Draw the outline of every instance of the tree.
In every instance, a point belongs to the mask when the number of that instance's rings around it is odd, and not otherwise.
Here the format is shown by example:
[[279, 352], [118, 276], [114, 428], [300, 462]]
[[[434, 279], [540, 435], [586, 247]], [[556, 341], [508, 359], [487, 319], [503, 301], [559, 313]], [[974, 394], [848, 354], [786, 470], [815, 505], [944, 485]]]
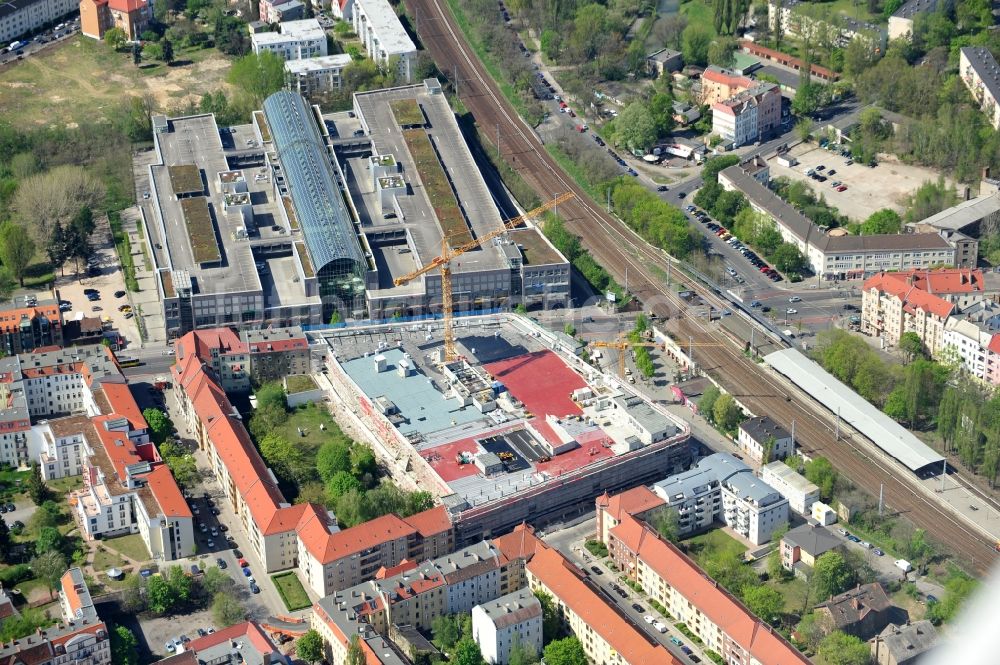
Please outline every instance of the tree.
[[288, 482], [297, 484], [314, 477], [315, 467], [307, 458], [301, 446], [296, 446], [275, 432], [271, 432], [262, 438], [259, 443], [260, 452], [263, 458], [279, 477]]
[[661, 139], [669, 136], [674, 127], [673, 110], [673, 105], [674, 101], [672, 96], [665, 92], [657, 92], [650, 99], [647, 107], [654, 124], [657, 137]]
[[35, 541], [35, 552], [40, 553], [52, 551], [59, 552], [63, 551], [65, 544], [65, 539], [58, 529], [52, 526], [48, 526], [40, 529]]
[[559, 609], [551, 595], [541, 590], [537, 590], [533, 593], [540, 603], [542, 611], [543, 643], [550, 643], [560, 634], [562, 626], [562, 618]]
[[39, 246], [47, 246], [54, 225], [58, 220], [67, 224], [82, 207], [94, 208], [101, 204], [105, 195], [105, 188], [99, 179], [83, 167], [71, 165], [61, 165], [28, 177], [19, 183], [12, 204], [17, 213], [17, 219], [31, 234]]
[[810, 649], [815, 650], [826, 634], [823, 623], [815, 612], [808, 612], [802, 618], [796, 627], [795, 631], [799, 637]]
[[460, 616], [455, 614], [443, 614], [434, 618], [431, 623], [432, 641], [438, 648], [444, 651], [450, 651], [462, 637], [462, 626]]
[[818, 486], [822, 497], [826, 500], [832, 498], [838, 477], [837, 471], [833, 467], [829, 460], [823, 457], [817, 457], [805, 465], [805, 475], [808, 480]]
[[718, 427], [725, 431], [731, 431], [737, 426], [742, 418], [742, 412], [732, 396], [728, 394], [723, 394], [715, 403], [713, 407], [713, 420]]
[[150, 429], [151, 438], [155, 444], [162, 444], [173, 431], [173, 425], [169, 417], [160, 409], [154, 407], [150, 407], [143, 410], [143, 415]]
[[361, 646], [359, 637], [356, 634], [351, 636], [348, 647], [344, 663], [347, 665], [366, 665], [367, 661], [367, 658], [364, 651]]
[[710, 32], [703, 27], [697, 24], [690, 24], [684, 30], [682, 36], [682, 50], [684, 62], [692, 65], [705, 66], [708, 62], [708, 58], [709, 48], [712, 42], [712, 36]]
[[122, 610], [130, 614], [137, 614], [146, 609], [146, 600], [144, 596], [144, 592], [145, 586], [144, 581], [137, 573], [128, 573], [123, 580], [123, 587], [121, 599], [121, 606]]
[[216, 567], [208, 567], [204, 572], [201, 581], [201, 588], [209, 595], [214, 596], [219, 593], [232, 590], [235, 584], [232, 577]]
[[20, 286], [24, 287], [24, 280], [28, 266], [30, 265], [35, 253], [35, 244], [23, 227], [12, 223], [7, 223], [0, 230], [0, 259], [15, 278], [19, 280]]
[[671, 507], [664, 507], [655, 511], [650, 517], [650, 522], [659, 535], [668, 541], [676, 543], [679, 538], [680, 532], [679, 514], [675, 508]]
[[720, 389], [713, 385], [704, 391], [698, 402], [698, 412], [711, 421], [715, 404], [721, 395]]
[[618, 144], [626, 146], [629, 150], [644, 151], [650, 147], [656, 140], [657, 132], [655, 123], [645, 104], [639, 101], [634, 101], [623, 110], [615, 122], [615, 137]]
[[317, 453], [315, 462], [318, 473], [322, 480], [329, 481], [340, 472], [350, 472], [352, 468], [350, 443], [338, 440], [325, 442]]
[[780, 271], [786, 273], [802, 273], [807, 269], [808, 265], [807, 260], [797, 246], [786, 242], [778, 246], [774, 251], [771, 258], [776, 268]]
[[735, 63], [735, 53], [738, 47], [736, 40], [731, 37], [720, 37], [711, 43], [707, 53], [707, 57], [709, 64], [725, 68], [732, 67]]
[[809, 140], [813, 127], [812, 121], [808, 118], [803, 117], [796, 122], [795, 129], [796, 133], [800, 140], [804, 142]]
[[774, 588], [757, 584], [759, 585], [750, 585], [743, 588], [741, 594], [744, 603], [754, 614], [769, 624], [776, 624], [782, 615], [784, 607], [784, 599], [781, 593]]
[[309, 663], [317, 663], [325, 657], [325, 646], [321, 636], [315, 629], [310, 629], [297, 640], [296, 647], [296, 653], [298, 657]]
[[845, 634], [839, 631], [834, 631], [824, 638], [819, 644], [818, 653], [828, 665], [868, 665], [871, 661], [870, 649], [868, 645], [857, 637]]
[[515, 635], [508, 656], [508, 665], [533, 665], [538, 663], [538, 654], [532, 645], [522, 642], [517, 635]]
[[918, 222], [946, 209], [952, 206], [957, 202], [958, 196], [954, 189], [948, 186], [942, 177], [936, 182], [924, 182], [908, 199], [908, 209], [904, 217], [907, 222]]
[[174, 565], [167, 569], [166, 577], [173, 600], [174, 604], [182, 604], [190, 600], [192, 592], [192, 578], [188, 576], [180, 565]]
[[40, 466], [33, 463], [30, 475], [28, 477], [26, 485], [27, 492], [29, 496], [36, 505], [40, 506], [50, 498], [49, 491], [42, 477]]
[[165, 441], [158, 447], [161, 457], [170, 469], [177, 483], [183, 487], [190, 487], [199, 481], [200, 475], [194, 456], [183, 447], [169, 441]]
[[815, 562], [812, 581], [815, 599], [825, 599], [841, 593], [855, 584], [855, 574], [843, 556], [838, 551], [830, 551], [821, 555]]
[[162, 61], [169, 66], [174, 60], [174, 51], [172, 42], [168, 39], [163, 39], [161, 43], [161, 51], [162, 49], [161, 57]]
[[230, 592], [218, 592], [213, 595], [211, 607], [211, 613], [214, 621], [221, 627], [228, 627], [244, 621], [246, 617], [246, 611], [236, 597]]
[[706, 161], [702, 169], [702, 178], [707, 183], [718, 184], [718, 173], [722, 170], [739, 163], [741, 157], [730, 154], [711, 158]]
[[546, 665], [577, 665], [588, 662], [581, 643], [577, 637], [572, 636], [563, 639], [550, 642], [546, 645], [543, 651], [543, 655]]
[[31, 560], [30, 565], [32, 571], [37, 578], [45, 583], [50, 592], [50, 597], [52, 596], [55, 589], [59, 586], [61, 577], [65, 572], [67, 568], [67, 562], [65, 556], [57, 550], [50, 550], [37, 555]]
[[119, 27], [112, 27], [105, 32], [103, 39], [106, 45], [116, 51], [120, 50], [127, 43], [127, 36], [123, 29]]
[[[450, 661], [450, 665], [485, 665], [479, 645], [470, 637], [464, 637], [455, 645], [454, 652]], [[579, 663], [585, 661], [575, 661]]]
[[924, 356], [924, 343], [917, 332], [909, 331], [901, 335], [898, 343], [898, 347], [901, 352], [905, 354], [907, 362], [911, 362], [915, 358]]
[[263, 51], [258, 54], [248, 54], [234, 62], [228, 75], [228, 81], [243, 93], [255, 107], [259, 107], [268, 96], [282, 89], [284, 85], [284, 63], [281, 57], [269, 51]]
[[890, 209], [882, 209], [873, 213], [861, 224], [860, 231], [861, 235], [890, 234], [899, 233], [902, 226], [902, 220], [898, 213]]
[[138, 640], [129, 628], [118, 624], [110, 634], [112, 662], [116, 663], [116, 665], [138, 665]]
[[165, 614], [174, 607], [174, 599], [171, 592], [170, 586], [165, 578], [161, 575], [157, 575], [150, 578], [147, 583], [147, 594], [149, 609], [156, 614]]
[[345, 494], [351, 491], [360, 491], [364, 488], [354, 475], [346, 471], [339, 471], [326, 485], [326, 495], [329, 502], [334, 503]]

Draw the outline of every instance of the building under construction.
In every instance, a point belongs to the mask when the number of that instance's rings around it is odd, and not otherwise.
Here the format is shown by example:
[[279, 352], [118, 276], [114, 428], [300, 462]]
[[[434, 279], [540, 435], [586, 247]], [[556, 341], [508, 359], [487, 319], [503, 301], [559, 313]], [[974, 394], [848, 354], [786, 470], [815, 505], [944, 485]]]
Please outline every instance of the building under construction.
[[523, 521], [539, 524], [570, 519], [592, 509], [595, 496], [657, 481], [688, 467], [691, 459], [688, 425], [634, 393], [619, 377], [606, 375], [577, 355], [563, 337], [545, 330], [527, 318], [514, 315], [465, 317], [455, 322], [457, 359], [445, 359], [442, 321], [405, 325], [358, 327], [321, 333], [328, 350], [326, 376], [334, 398], [361, 418], [377, 440], [372, 442], [395, 475], [434, 493], [449, 510], [460, 545], [506, 532]]

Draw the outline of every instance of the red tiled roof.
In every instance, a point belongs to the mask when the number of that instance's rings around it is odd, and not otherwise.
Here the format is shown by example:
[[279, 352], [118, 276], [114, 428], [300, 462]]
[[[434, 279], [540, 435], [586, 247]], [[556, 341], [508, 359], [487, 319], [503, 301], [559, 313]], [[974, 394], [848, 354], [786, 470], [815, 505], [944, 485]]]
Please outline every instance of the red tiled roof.
[[243, 637], [247, 638], [248, 643], [260, 654], [276, 654], [279, 650], [256, 622], [244, 622], [191, 641], [185, 648], [194, 653]]
[[270, 340], [266, 341], [248, 343], [250, 353], [265, 353], [280, 352], [298, 349], [304, 349], [308, 348], [308, 342], [304, 336], [300, 338], [291, 338]]
[[616, 651], [627, 664], [644, 665], [652, 663], [668, 665], [681, 665], [679, 661], [662, 646], [650, 643], [649, 638], [632, 624], [628, 622], [611, 607], [590, 587], [583, 580], [582, 573], [557, 551], [539, 543], [533, 558], [527, 565], [528, 571], [545, 585], [558, 599], [575, 613]]
[[996, 354], [1000, 354], [1000, 334], [994, 334], [991, 338], [990, 342], [987, 348], [991, 352]]
[[[31, 320], [37, 318], [46, 318], [58, 327], [61, 321], [59, 308], [57, 304], [32, 307], [11, 309], [0, 312], [0, 331], [7, 332], [15, 332], [19, 330], [20, 324], [23, 318]], [[61, 348], [55, 345], [55, 349]]]
[[66, 599], [74, 616], [82, 607], [82, 601], [75, 585], [73, 581], [71, 572], [67, 571], [60, 579], [62, 593]]
[[925, 269], [914, 269], [898, 272], [880, 272], [870, 278], [865, 282], [865, 289], [877, 288], [877, 284], [884, 284], [894, 283], [899, 285], [895, 288], [912, 287], [933, 294], [951, 294], [980, 292], [984, 291], [984, 276], [981, 270], [964, 268], [941, 268], [933, 270]]
[[108, 6], [113, 10], [127, 13], [131, 13], [146, 8], [147, 4], [147, 0], [108, 0]]
[[331, 534], [327, 530], [324, 521], [317, 514], [308, 516], [298, 528], [298, 536], [306, 550], [323, 565], [393, 540], [404, 538], [416, 533], [416, 529], [394, 514], [385, 515], [347, 529]]
[[148, 429], [148, 425], [127, 383], [116, 383], [105, 381], [100, 385], [114, 413], [128, 419], [133, 429], [138, 430]]
[[713, 68], [710, 67], [705, 69], [702, 75], [702, 79], [732, 87], [737, 86], [748, 88], [753, 86], [756, 82], [750, 78], [737, 73]]
[[531, 559], [540, 541], [534, 534], [534, 528], [524, 523], [520, 523], [511, 533], [490, 539], [497, 548], [508, 560], [521, 559]]
[[247, 349], [245, 344], [241, 341], [238, 335], [230, 328], [216, 328], [189, 332], [175, 343], [176, 358], [181, 359], [193, 355], [207, 362], [211, 360], [213, 348], [219, 350], [221, 354], [240, 353], [246, 353]]
[[152, 471], [145, 476], [153, 496], [165, 517], [192, 518], [192, 513], [169, 468], [163, 463], [156, 464]]
[[646, 486], [641, 485], [631, 489], [609, 497], [606, 493], [597, 499], [597, 505], [617, 521], [621, 521], [625, 515], [636, 515], [666, 504], [661, 498]]
[[128, 437], [126, 432], [120, 431], [108, 431], [104, 424], [116, 418], [112, 415], [102, 415], [93, 418], [94, 428], [101, 442], [107, 456], [112, 463], [119, 481], [125, 482], [127, 475], [125, 469], [129, 465], [143, 461], [139, 455], [133, 443]]
[[631, 516], [624, 516], [623, 521], [609, 532], [666, 582], [703, 613], [730, 638], [751, 654], [757, 661], [771, 665], [808, 665], [809, 660], [723, 589], [674, 546], [663, 540], [652, 530]]
[[427, 538], [437, 535], [450, 530], [452, 526], [447, 510], [444, 506], [438, 506], [405, 518], [405, 521], [417, 531], [422, 537]]
[[[924, 290], [920, 286], [926, 286], [927, 282], [915, 277], [916, 283], [910, 283], [909, 276], [913, 271], [905, 273], [892, 273], [880, 272], [865, 281], [864, 287], [866, 291], [875, 290], [898, 298], [906, 311], [914, 313], [917, 309], [931, 313], [941, 318], [945, 318], [951, 314], [954, 308], [954, 304], [934, 294]], [[951, 282], [941, 281], [943, 285]]]

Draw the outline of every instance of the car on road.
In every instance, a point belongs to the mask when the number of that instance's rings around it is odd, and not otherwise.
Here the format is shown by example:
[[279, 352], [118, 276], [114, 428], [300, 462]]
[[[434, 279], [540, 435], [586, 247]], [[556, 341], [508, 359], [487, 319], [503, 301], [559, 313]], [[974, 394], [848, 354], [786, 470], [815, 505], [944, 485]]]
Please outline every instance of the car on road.
[[260, 592], [260, 588], [255, 584], [250, 584], [250, 589], [253, 594], [259, 594]]
[[216, 562], [219, 569], [223, 569], [223, 570], [227, 568], [227, 564], [225, 560], [221, 558], [218, 558]]
[[683, 643], [680, 639], [675, 636], [670, 636], [669, 641], [677, 646], [681, 646], [684, 644]]
[[853, 534], [849, 534], [845, 537], [850, 541], [856, 543], [860, 543], [861, 539], [858, 537], [853, 535]]
[[626, 591], [620, 587], [619, 587], [615, 589], [615, 591], [620, 597], [624, 599], [628, 597], [628, 595]]
[[252, 576], [252, 573], [249, 567], [244, 567], [242, 568], [243, 574], [244, 576], [248, 578]]
[[884, 556], [884, 552], [880, 549], [876, 548], [871, 551], [877, 556]]
[[660, 185], [656, 188], [658, 192], [665, 192], [669, 190], [668, 186], [664, 185]]
[[635, 611], [639, 613], [643, 613], [644, 612], [644, 608], [640, 605], [637, 603], [632, 603], [631, 606]]
[[798, 296], [792, 296], [788, 298], [788, 302], [791, 303], [795, 303], [800, 302], [803, 300]]
[[789, 308], [786, 310], [786, 314], [791, 315], [797, 314], [797, 310], [794, 308]]
[[603, 572], [598, 566], [594, 565], [589, 569], [596, 575], [603, 575]]
[[750, 302], [749, 306], [752, 308], [758, 308], [762, 306], [761, 302], [757, 300], [754, 300]]
[[678, 194], [678, 198], [680, 199], [684, 199], [686, 195], [686, 193], [684, 192], [679, 192]]
[[667, 627], [662, 623], [658, 621], [654, 621], [652, 625], [654, 629], [655, 629], [662, 634], [667, 632]]
[[243, 564], [243, 555], [239, 549], [234, 549], [233, 554], [235, 557], [241, 561], [241, 567]]
[[692, 651], [688, 646], [684, 645], [680, 647], [682, 648], [681, 649], [685, 654], [690, 656], [693, 652]]
[[644, 620], [647, 624], [653, 624], [655, 620], [653, 616], [649, 615], [645, 615], [644, 618], [643, 616]]

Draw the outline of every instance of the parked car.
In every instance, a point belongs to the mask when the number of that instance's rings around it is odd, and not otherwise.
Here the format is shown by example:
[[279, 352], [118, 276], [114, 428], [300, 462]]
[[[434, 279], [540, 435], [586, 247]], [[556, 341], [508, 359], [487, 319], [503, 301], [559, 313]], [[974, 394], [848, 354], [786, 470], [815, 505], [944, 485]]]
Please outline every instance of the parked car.
[[598, 566], [594, 565], [589, 569], [596, 575], [601, 575], [604, 573], [603, 572]]
[[644, 612], [644, 608], [640, 605], [636, 603], [632, 603], [631, 606], [635, 611], [639, 613], [643, 613]]
[[797, 314], [797, 310], [793, 308], [789, 308], [786, 310], [786, 314], [790, 315], [794, 315]]
[[250, 584], [250, 589], [253, 594], [259, 594], [260, 592], [260, 588], [255, 584]]
[[669, 641], [677, 646], [681, 646], [684, 644], [683, 643], [680, 639], [675, 636], [670, 636]]
[[249, 567], [243, 567], [242, 569], [244, 576], [248, 578], [252, 577], [252, 573]]
[[225, 569], [228, 567], [226, 562], [223, 558], [218, 558], [216, 562], [219, 569]]
[[655, 620], [653, 616], [649, 615], [645, 615], [644, 618], [643, 616], [644, 620], [647, 624], [653, 624]]

